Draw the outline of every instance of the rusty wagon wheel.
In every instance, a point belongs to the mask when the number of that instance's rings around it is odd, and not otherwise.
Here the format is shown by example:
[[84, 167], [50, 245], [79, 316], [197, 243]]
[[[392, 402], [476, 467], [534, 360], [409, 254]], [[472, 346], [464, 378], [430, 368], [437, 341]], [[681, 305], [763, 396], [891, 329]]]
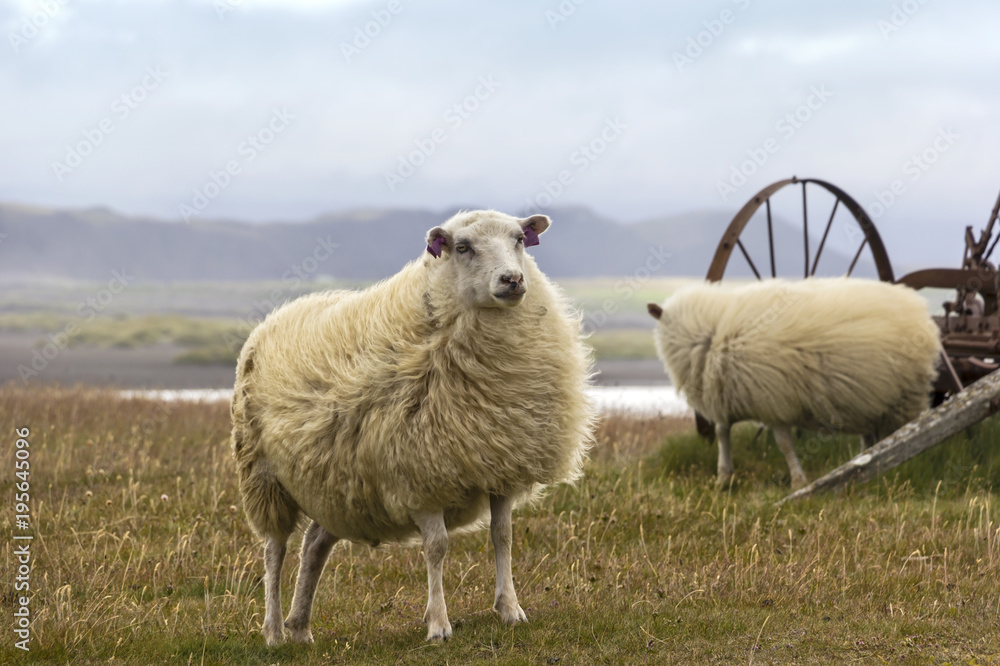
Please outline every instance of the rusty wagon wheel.
[[[779, 277], [774, 244], [774, 221], [772, 213], [772, 197], [788, 186], [801, 185], [801, 209], [796, 214], [801, 217], [801, 242], [803, 249], [803, 260], [800, 271], [788, 273], [787, 277], [800, 276], [806, 278], [816, 274], [835, 219], [842, 207], [848, 214], [840, 216], [851, 226], [842, 227], [847, 231], [848, 241], [853, 240], [857, 246], [850, 262], [842, 267], [843, 275], [851, 276], [867, 248], [879, 279], [883, 281], [894, 281], [893, 270], [883, 243], [873, 222], [861, 206], [844, 191], [828, 182], [816, 179], [799, 179], [794, 177], [768, 185], [747, 202], [735, 216], [721, 239], [708, 271], [707, 280], [722, 281], [734, 249], [738, 249], [757, 279]], [[810, 251], [809, 202], [816, 199], [818, 193], [828, 200], [832, 194], [832, 205], [821, 239], [813, 255]], [[770, 262], [759, 266], [753, 259], [743, 239], [750, 233], [766, 234]], [[749, 232], [750, 222], [759, 211], [764, 214], [756, 216], [763, 219]], [[809, 197], [809, 185], [814, 193]]]
[[[794, 177], [766, 186], [747, 202], [735, 216], [726, 230], [717, 248], [706, 277], [710, 281], [721, 281], [726, 275], [732, 255], [736, 249], [757, 279], [788, 277], [808, 278], [817, 274], [817, 270], [822, 268], [824, 274], [852, 275], [860, 264], [883, 281], [894, 282], [894, 273], [883, 243], [875, 225], [860, 204], [837, 186], [819, 179], [800, 179]], [[792, 233], [796, 235], [796, 244], [803, 249], [800, 257], [782, 257], [781, 268], [775, 252], [776, 221], [772, 207], [782, 212], [793, 210], [792, 215], [783, 215], [782, 222], [791, 222], [792, 229], [778, 230], [783, 234]], [[842, 220], [840, 227], [845, 233], [848, 253], [821, 263], [835, 219]], [[826, 223], [819, 241], [811, 253], [809, 212], [811, 208], [821, 208]], [[714, 437], [713, 424], [696, 412], [696, 423], [699, 434], [710, 439]], [[801, 186], [801, 195], [796, 197], [791, 186]], [[772, 198], [783, 189], [785, 195], [772, 203]], [[782, 237], [778, 236], [781, 247], [789, 246]]]

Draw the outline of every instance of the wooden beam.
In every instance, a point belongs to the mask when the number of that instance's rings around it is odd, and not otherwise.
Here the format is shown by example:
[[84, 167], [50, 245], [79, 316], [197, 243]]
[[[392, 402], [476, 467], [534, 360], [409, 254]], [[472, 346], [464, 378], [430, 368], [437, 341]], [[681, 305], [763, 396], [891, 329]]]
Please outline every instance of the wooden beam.
[[995, 371], [970, 385], [936, 408], [924, 411], [921, 415], [861, 454], [808, 485], [785, 497], [778, 504], [812, 495], [818, 491], [832, 489], [850, 482], [862, 483], [897, 466], [970, 426], [1000, 411], [1000, 371]]

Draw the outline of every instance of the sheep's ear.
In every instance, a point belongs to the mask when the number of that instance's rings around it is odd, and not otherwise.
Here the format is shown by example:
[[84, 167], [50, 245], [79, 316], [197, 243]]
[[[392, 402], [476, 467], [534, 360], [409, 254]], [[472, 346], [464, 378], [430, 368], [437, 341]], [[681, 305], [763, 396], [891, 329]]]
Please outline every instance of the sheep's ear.
[[663, 313], [662, 307], [655, 303], [648, 303], [647, 308], [650, 315], [655, 319], [659, 320]]
[[438, 226], [430, 230], [427, 234], [426, 240], [427, 244], [427, 252], [431, 254], [436, 258], [442, 257], [442, 247], [450, 247], [452, 243], [450, 234], [442, 227]]
[[546, 215], [538, 214], [520, 220], [520, 224], [523, 230], [525, 237], [524, 243], [525, 247], [539, 245], [539, 235], [549, 228], [551, 221]]

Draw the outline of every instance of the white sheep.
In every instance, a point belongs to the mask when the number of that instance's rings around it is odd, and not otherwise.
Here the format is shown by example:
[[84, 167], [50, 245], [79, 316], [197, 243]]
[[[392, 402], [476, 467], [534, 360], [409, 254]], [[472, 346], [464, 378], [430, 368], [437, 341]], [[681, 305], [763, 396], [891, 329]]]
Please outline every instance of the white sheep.
[[333, 544], [339, 540], [368, 543], [409, 541], [421, 535], [428, 571], [427, 640], [445, 640], [452, 634], [441, 583], [450, 530], [480, 527], [489, 511], [497, 577], [494, 607], [508, 624], [527, 621], [513, 587], [511, 568], [511, 507], [533, 496], [542, 486], [578, 477], [592, 439], [593, 412], [586, 396], [591, 364], [580, 337], [580, 322], [565, 298], [523, 250], [551, 225], [544, 214], [519, 219], [493, 211], [462, 212], [427, 233], [427, 253], [391, 278], [360, 292], [336, 291], [305, 296], [273, 312], [248, 338], [239, 358], [233, 404], [232, 446], [248, 521], [264, 541], [266, 611], [262, 630], [268, 645], [282, 640], [280, 573], [288, 539], [303, 515], [311, 519], [302, 542], [301, 561], [287, 626], [294, 641], [313, 642], [309, 626], [315, 588]]
[[793, 489], [808, 482], [792, 446], [792, 427], [865, 435], [867, 444], [889, 434], [927, 408], [941, 348], [938, 329], [930, 317], [924, 300], [908, 287], [875, 281], [843, 278], [811, 279], [800, 281], [769, 280], [740, 286], [710, 282], [682, 287], [661, 306], [650, 302], [649, 313], [659, 321], [654, 334], [657, 351], [678, 390], [682, 391], [691, 407], [714, 422], [719, 443], [717, 484], [728, 484], [733, 474], [729, 437], [731, 424], [743, 420], [757, 420], [772, 428], [788, 464]]

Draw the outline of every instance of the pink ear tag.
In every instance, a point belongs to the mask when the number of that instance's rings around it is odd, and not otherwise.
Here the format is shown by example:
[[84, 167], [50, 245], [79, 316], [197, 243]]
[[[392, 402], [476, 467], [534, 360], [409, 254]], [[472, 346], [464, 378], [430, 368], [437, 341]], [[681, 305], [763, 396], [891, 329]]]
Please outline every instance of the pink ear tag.
[[441, 256], [442, 252], [441, 248], [445, 241], [444, 236], [437, 236], [427, 247], [427, 251], [431, 254], [436, 258], [438, 258]]
[[526, 226], [523, 230], [525, 238], [524, 241], [524, 246], [527, 247], [535, 246], [540, 244], [539, 236], [535, 230], [530, 226]]

